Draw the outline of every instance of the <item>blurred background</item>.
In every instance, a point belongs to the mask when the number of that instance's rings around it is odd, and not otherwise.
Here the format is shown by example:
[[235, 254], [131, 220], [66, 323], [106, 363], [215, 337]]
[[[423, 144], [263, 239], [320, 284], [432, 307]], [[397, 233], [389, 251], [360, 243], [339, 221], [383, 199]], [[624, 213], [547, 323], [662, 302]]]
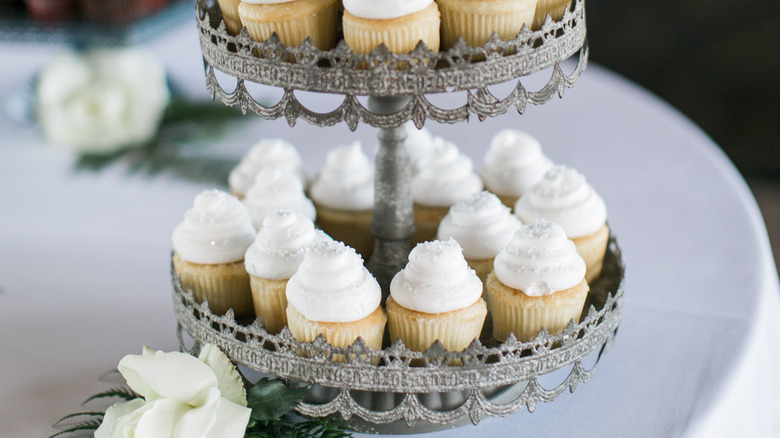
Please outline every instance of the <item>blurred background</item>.
[[[591, 48], [591, 60], [619, 73], [664, 99], [695, 122], [722, 148], [742, 173], [756, 196], [770, 232], [775, 254], [780, 253], [780, 25], [780, 3], [767, 0], [719, 1], [688, 0], [662, 0], [654, 2], [631, 0], [587, 0], [588, 37]], [[0, 32], [22, 34], [34, 28], [37, 34], [25, 39], [56, 40], [62, 25], [47, 27], [47, 23], [75, 20], [92, 25], [89, 32], [127, 28], [122, 37], [142, 40], [174, 20], [191, 19], [193, 0], [0, 0]], [[144, 26], [128, 26], [148, 17]], [[79, 45], [79, 40], [68, 42]]]
[[664, 99], [694, 121], [721, 147], [742, 173], [758, 201], [768, 228], [776, 259], [780, 251], [780, 25], [780, 3], [766, 0], [720, 1], [686, 0], [663, 0], [652, 2], [632, 0], [587, 0], [586, 7], [591, 60], [618, 72]]

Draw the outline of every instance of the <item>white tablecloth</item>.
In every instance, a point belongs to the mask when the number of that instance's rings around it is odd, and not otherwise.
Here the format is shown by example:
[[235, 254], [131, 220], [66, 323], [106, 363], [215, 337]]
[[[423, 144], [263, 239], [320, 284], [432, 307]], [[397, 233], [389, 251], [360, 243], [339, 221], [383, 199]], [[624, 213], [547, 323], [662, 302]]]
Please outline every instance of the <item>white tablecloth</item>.
[[[489, 138], [502, 127], [517, 127], [538, 137], [552, 160], [578, 168], [603, 196], [609, 209], [609, 220], [623, 250], [627, 271], [623, 319], [614, 348], [603, 357], [593, 380], [551, 403], [501, 419], [485, 419], [477, 429], [466, 427], [434, 436], [528, 436], [649, 437], [780, 436], [780, 360], [778, 282], [766, 231], [755, 202], [741, 177], [713, 142], [674, 109], [625, 80], [592, 64], [564, 99], [486, 121], [449, 125], [427, 124], [434, 133], [455, 141], [480, 164]], [[73, 171], [73, 155], [45, 144], [35, 127], [13, 123], [3, 115], [0, 119], [0, 389], [0, 437], [45, 437], [56, 431], [49, 426], [62, 416], [79, 410], [83, 399], [108, 387], [97, 379], [127, 353], [138, 353], [144, 343], [163, 350], [177, 350], [169, 273], [170, 233], [196, 194], [210, 185], [183, 181], [170, 172], [151, 177], [129, 173], [121, 163], [98, 173]], [[270, 122], [253, 117], [244, 127], [205, 151], [238, 159], [260, 136], [282, 136], [300, 147], [311, 174], [321, 166], [327, 149], [359, 138], [373, 150], [376, 129], [361, 126], [354, 134], [344, 125], [319, 129], [302, 122], [290, 129], [283, 120]], [[206, 96], [195, 26], [190, 23], [165, 35], [150, 47], [164, 59], [176, 83], [191, 95]], [[57, 51], [57, 46], [0, 45], [0, 98], [5, 99]]]

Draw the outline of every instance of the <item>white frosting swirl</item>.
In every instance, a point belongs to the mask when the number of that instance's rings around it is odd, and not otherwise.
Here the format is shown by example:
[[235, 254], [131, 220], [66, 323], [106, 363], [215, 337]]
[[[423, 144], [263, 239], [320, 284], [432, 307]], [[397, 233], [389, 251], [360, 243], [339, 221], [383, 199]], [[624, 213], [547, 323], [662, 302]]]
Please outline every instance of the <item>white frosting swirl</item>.
[[553, 166], [553, 162], [543, 154], [540, 143], [533, 137], [521, 131], [507, 129], [499, 132], [493, 138], [485, 157], [484, 163], [479, 172], [487, 189], [499, 195], [520, 196], [529, 190], [537, 182], [542, 179], [545, 173]]
[[443, 241], [433, 241], [420, 243], [409, 253], [409, 261], [405, 268], [398, 272], [391, 281], [390, 292], [394, 300], [404, 308], [430, 314], [448, 312], [468, 307], [475, 303], [481, 296], [483, 289], [482, 283], [473, 269], [469, 268], [459, 244], [453, 239]]
[[454, 143], [435, 137], [434, 142], [435, 151], [421, 163], [421, 171], [412, 178], [412, 195], [415, 203], [431, 206], [449, 206], [471, 195], [482, 191], [483, 187], [481, 179], [474, 171], [472, 160], [460, 152]]
[[251, 275], [262, 278], [281, 280], [290, 278], [297, 270], [309, 246], [324, 241], [332, 240], [329, 236], [320, 230], [315, 230], [313, 222], [307, 218], [289, 210], [277, 210], [271, 214], [267, 215], [253, 243], [247, 250], [245, 256], [245, 264], [247, 272]]
[[259, 171], [253, 184], [247, 192], [245, 197], [242, 201], [248, 210], [254, 226], [259, 229], [267, 215], [279, 209], [291, 210], [304, 216], [313, 221], [316, 219], [316, 212], [312, 201], [305, 196], [301, 182], [292, 173], [276, 168], [266, 168]]
[[563, 228], [570, 239], [589, 235], [594, 233], [606, 223], [607, 213], [604, 201], [586, 181], [585, 177], [575, 170], [564, 166], [555, 166], [527, 193], [520, 198], [515, 207], [515, 214], [520, 218], [522, 222], [532, 224], [543, 218], [556, 222]]
[[185, 261], [201, 264], [215, 264], [236, 262], [242, 260], [245, 252], [254, 239], [256, 234], [246, 208], [234, 197], [227, 193], [216, 190], [202, 191], [195, 199], [193, 207], [186, 212], [183, 221], [175, 227], [172, 237], [172, 241], [175, 252]]
[[231, 172], [228, 179], [230, 190], [239, 195], [244, 196], [254, 181], [257, 174], [263, 167], [277, 167], [289, 171], [299, 178], [303, 186], [307, 184], [307, 179], [301, 156], [293, 145], [282, 139], [262, 139], [250, 149], [240, 162]]
[[347, 210], [372, 210], [374, 205], [374, 168], [370, 160], [363, 152], [360, 142], [356, 141], [350, 145], [341, 146], [331, 151], [327, 155], [325, 165], [312, 183], [310, 190], [311, 196], [317, 203], [333, 208]]
[[310, 247], [297, 271], [288, 281], [286, 292], [288, 302], [309, 320], [321, 322], [348, 322], [360, 320], [371, 314], [379, 307], [381, 299], [381, 289], [376, 280], [363, 265], [361, 257], [351, 248], [338, 241], [330, 241], [316, 244]]
[[429, 6], [435, 0], [343, 0], [343, 6], [349, 13], [357, 17], [369, 19], [391, 19], [411, 14], [422, 10]]
[[505, 285], [522, 291], [529, 296], [541, 296], [568, 289], [577, 285], [584, 279], [586, 268], [585, 262], [577, 252], [574, 243], [566, 237], [564, 230], [557, 224], [544, 219], [535, 225], [525, 225], [517, 232], [508, 246], [497, 255], [494, 264], [495, 276]]
[[487, 191], [483, 191], [453, 205], [439, 225], [437, 239], [446, 240], [452, 237], [462, 246], [465, 257], [469, 259], [481, 260], [493, 258], [502, 249], [508, 244], [514, 234], [520, 227], [521, 223], [516, 216], [512, 215], [509, 208], [503, 205], [497, 196]]
[[434, 152], [434, 144], [433, 137], [430, 131], [426, 128], [417, 129], [412, 121], [408, 121], [404, 126], [407, 137], [404, 143], [405, 148], [409, 156], [413, 175], [418, 174], [421, 167], [421, 163], [428, 159]]

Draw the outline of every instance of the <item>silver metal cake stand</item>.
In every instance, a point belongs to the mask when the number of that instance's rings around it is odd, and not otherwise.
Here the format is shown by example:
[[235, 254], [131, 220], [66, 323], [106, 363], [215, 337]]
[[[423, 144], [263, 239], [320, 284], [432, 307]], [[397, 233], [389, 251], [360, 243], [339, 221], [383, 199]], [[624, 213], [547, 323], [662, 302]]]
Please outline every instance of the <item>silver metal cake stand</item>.
[[[386, 297], [390, 280], [406, 263], [414, 228], [410, 161], [404, 145], [406, 136], [403, 124], [410, 120], [420, 129], [428, 119], [447, 124], [496, 116], [515, 108], [521, 115], [529, 104], [541, 105], [572, 87], [586, 66], [588, 57], [584, 0], [575, 0], [559, 22], [548, 19], [538, 31], [525, 27], [515, 39], [503, 42], [495, 34], [482, 47], [470, 47], [460, 39], [448, 51], [432, 52], [422, 42], [409, 54], [393, 54], [382, 46], [370, 54], [355, 54], [342, 39], [333, 50], [319, 51], [308, 39], [299, 47], [284, 47], [275, 36], [264, 42], [252, 41], [245, 28], [237, 36], [228, 35], [218, 6], [211, 0], [197, 0], [197, 17], [207, 85], [213, 98], [268, 119], [284, 118], [293, 127], [299, 118], [320, 127], [345, 122], [353, 131], [360, 122], [379, 128], [379, 149], [376, 157], [375, 204], [372, 231], [377, 243], [366, 267], [376, 276]], [[278, 336], [265, 332], [260, 321], [236, 322], [232, 315], [216, 316], [184, 290], [174, 272], [176, 313], [181, 328], [195, 340], [195, 348], [204, 343], [217, 343], [236, 363], [292, 381], [306, 382], [315, 386], [297, 410], [309, 416], [340, 415], [360, 431], [404, 433], [452, 427], [471, 421], [476, 424], [483, 416], [506, 416], [524, 406], [532, 411], [538, 401], [551, 401], [563, 391], [591, 378], [593, 370], [585, 370], [581, 360], [591, 352], [600, 356], [610, 344], [619, 323], [623, 291], [623, 266], [617, 245], [611, 241], [603, 276], [592, 288], [582, 321], [570, 324], [562, 335], [552, 336], [543, 331], [533, 342], [521, 343], [511, 337], [501, 344], [492, 339], [489, 316], [482, 337], [463, 352], [447, 352], [437, 343], [424, 353], [410, 351], [399, 341], [378, 352], [367, 348], [360, 341], [345, 350], [332, 347], [321, 337], [309, 344], [297, 342], [286, 329]], [[297, 90], [343, 95], [343, 101], [334, 111], [319, 113], [306, 108], [295, 96]], [[282, 88], [285, 92], [278, 102], [266, 106], [253, 97], [246, 86], [246, 81]], [[466, 101], [459, 108], [445, 109], [433, 105], [426, 96], [465, 90]], [[521, 84], [521, 78], [546, 69], [552, 70], [548, 83], [536, 91], [529, 91]], [[543, 388], [538, 377], [567, 366], [573, 367], [562, 383], [551, 390]], [[487, 87], [516, 80], [512, 93], [500, 100]], [[216, 70], [236, 80], [227, 92], [218, 80]], [[559, 64], [575, 56], [578, 62], [570, 75], [566, 75]], [[357, 96], [369, 96], [367, 107], [360, 103]]]
[[[620, 251], [615, 241], [611, 238], [600, 279], [592, 283], [581, 321], [571, 322], [560, 335], [550, 335], [544, 330], [531, 342], [520, 342], [511, 335], [503, 342], [494, 341], [489, 317], [479, 339], [462, 352], [449, 352], [438, 341], [424, 353], [407, 349], [400, 339], [380, 350], [369, 349], [360, 339], [348, 348], [333, 348], [321, 334], [314, 342], [306, 343], [295, 340], [286, 326], [278, 336], [265, 331], [260, 320], [236, 321], [231, 310], [224, 316], [213, 315], [206, 301], [197, 304], [191, 291], [183, 290], [179, 276], [171, 269], [174, 287], [174, 307], [179, 326], [180, 348], [196, 352], [205, 343], [216, 344], [237, 364], [293, 382], [305, 382], [314, 386], [297, 410], [303, 414], [317, 417], [338, 415], [358, 431], [376, 433], [413, 433], [451, 428], [470, 423], [477, 424], [482, 418], [507, 416], [524, 407], [533, 412], [538, 402], [551, 402], [567, 389], [573, 392], [579, 383], [589, 381], [602, 354], [610, 348], [616, 334], [622, 309], [624, 268]], [[564, 370], [555, 383], [542, 383], [546, 375]], [[184, 332], [195, 341], [189, 343]]]

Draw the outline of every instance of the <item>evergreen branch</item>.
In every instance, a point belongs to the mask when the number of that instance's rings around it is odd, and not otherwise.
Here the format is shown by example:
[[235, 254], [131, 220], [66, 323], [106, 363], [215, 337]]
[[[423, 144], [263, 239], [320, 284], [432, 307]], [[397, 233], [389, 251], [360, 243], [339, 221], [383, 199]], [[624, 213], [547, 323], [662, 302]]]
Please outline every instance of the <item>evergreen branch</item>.
[[95, 412], [82, 412], [70, 414], [63, 417], [59, 420], [53, 424], [53, 427], [59, 427], [64, 421], [69, 419], [84, 416], [95, 417], [102, 417], [106, 414], [103, 412], [93, 411]]
[[135, 399], [140, 398], [140, 395], [133, 391], [127, 388], [123, 387], [118, 387], [94, 395], [90, 397], [82, 403], [82, 406], [96, 399], [103, 398], [120, 398], [126, 401], [129, 401]]
[[102, 421], [100, 420], [88, 420], [77, 425], [70, 427], [67, 429], [50, 436], [49, 438], [53, 438], [82, 431], [93, 431], [97, 429], [100, 425]]

